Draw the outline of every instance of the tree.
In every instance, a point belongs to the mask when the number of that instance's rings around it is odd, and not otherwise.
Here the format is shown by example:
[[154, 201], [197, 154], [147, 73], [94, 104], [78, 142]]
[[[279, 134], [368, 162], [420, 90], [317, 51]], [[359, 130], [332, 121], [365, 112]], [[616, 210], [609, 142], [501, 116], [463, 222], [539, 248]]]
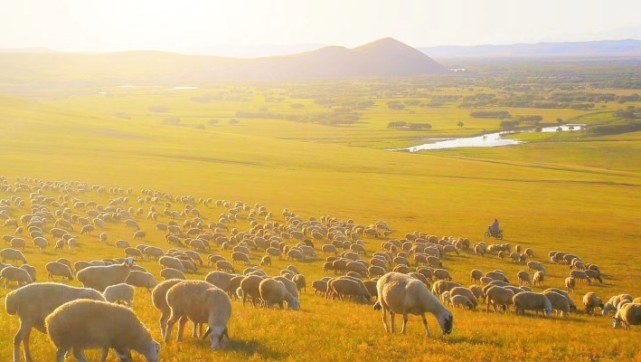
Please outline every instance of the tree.
[[458, 127], [460, 128], [464, 127], [464, 123], [461, 121], [460, 120], [457, 124]]
[[556, 121], [558, 124], [562, 124], [563, 123], [563, 119], [559, 117], [559, 118], [556, 119]]

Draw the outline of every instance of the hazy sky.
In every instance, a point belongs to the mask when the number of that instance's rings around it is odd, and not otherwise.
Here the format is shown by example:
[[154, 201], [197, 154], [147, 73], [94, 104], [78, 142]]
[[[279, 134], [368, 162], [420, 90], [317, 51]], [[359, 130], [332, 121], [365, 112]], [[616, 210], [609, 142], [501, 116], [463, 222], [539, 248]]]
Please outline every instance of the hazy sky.
[[413, 46], [499, 44], [523, 42], [562, 41], [641, 38], [641, 0], [400, 0], [394, 1], [374, 0], [126, 0], [0, 0], [0, 48], [23, 48], [42, 47], [58, 50], [81, 51], [108, 51], [134, 49], [149, 49], [196, 52], [220, 45], [240, 45], [244, 46], [318, 44], [355, 46], [383, 37], [394, 37]]

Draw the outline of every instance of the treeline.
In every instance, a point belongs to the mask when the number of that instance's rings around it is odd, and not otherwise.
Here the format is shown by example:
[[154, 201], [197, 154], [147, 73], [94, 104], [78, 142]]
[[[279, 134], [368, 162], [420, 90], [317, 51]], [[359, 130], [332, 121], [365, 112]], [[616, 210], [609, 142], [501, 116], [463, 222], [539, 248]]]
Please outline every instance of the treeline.
[[269, 119], [285, 120], [297, 122], [310, 123], [315, 123], [327, 125], [347, 125], [355, 123], [361, 119], [361, 114], [353, 111], [352, 109], [343, 107], [333, 109], [331, 112], [324, 113], [308, 114], [287, 114], [265, 111], [254, 112], [246, 111], [236, 111], [236, 117], [240, 118]]
[[488, 110], [486, 111], [472, 111], [470, 114], [471, 117], [478, 118], [492, 118], [501, 119], [512, 118], [511, 114], [507, 111], [499, 110]]
[[432, 125], [428, 123], [414, 123], [402, 121], [393, 121], [388, 123], [388, 128], [396, 129], [415, 130], [430, 130], [432, 129]]

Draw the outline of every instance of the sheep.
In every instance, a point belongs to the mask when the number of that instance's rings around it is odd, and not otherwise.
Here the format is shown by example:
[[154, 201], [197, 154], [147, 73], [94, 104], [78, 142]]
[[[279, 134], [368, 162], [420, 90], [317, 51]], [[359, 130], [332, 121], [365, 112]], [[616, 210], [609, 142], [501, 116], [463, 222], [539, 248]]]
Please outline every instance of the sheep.
[[7, 261], [7, 260], [12, 262], [19, 261], [25, 264], [27, 263], [26, 259], [22, 253], [18, 250], [10, 248], [6, 248], [1, 250], [0, 251], [0, 259], [1, 257], [3, 263]]
[[186, 271], [184, 272], [197, 273], [198, 269], [195, 263], [194, 264], [191, 260], [187, 260], [179, 259], [179, 260], [183, 267], [183, 271], [184, 270]]
[[629, 303], [620, 307], [613, 318], [613, 328], [617, 328], [623, 325], [625, 329], [629, 329], [630, 325], [641, 325], [641, 304], [635, 303]]
[[104, 298], [100, 293], [93, 289], [71, 287], [64, 284], [45, 282], [47, 283], [33, 284], [25, 286], [13, 291], [6, 296], [5, 303], [6, 312], [10, 315], [17, 315], [20, 319], [20, 327], [14, 338], [14, 347], [13, 362], [19, 362], [20, 346], [22, 342], [24, 349], [24, 356], [27, 361], [33, 361], [29, 349], [29, 338], [31, 329], [35, 327], [39, 331], [45, 333], [45, 317], [53, 312], [56, 308], [65, 303], [77, 299], [83, 299], [104, 300]]
[[553, 309], [557, 312], [557, 316], [560, 311], [562, 317], [567, 317], [569, 312], [570, 307], [568, 299], [562, 294], [551, 291], [544, 291], [543, 294], [547, 297], [551, 304]]
[[[390, 272], [379, 279], [377, 283], [377, 288], [379, 299], [374, 307], [377, 311], [382, 309], [383, 315], [383, 320], [386, 332], [394, 332], [394, 318], [396, 313], [403, 314], [403, 320], [402, 333], [405, 333], [408, 319], [408, 314], [421, 315], [427, 336], [431, 335], [429, 329], [425, 313], [432, 313], [437, 319], [444, 335], [449, 335], [453, 329], [453, 316], [429, 290], [422, 282], [400, 273]], [[387, 312], [390, 311], [391, 323], [391, 330], [387, 327]]]
[[11, 248], [18, 249], [24, 249], [26, 245], [26, 243], [24, 239], [20, 238], [12, 238], [9, 243], [10, 243]]
[[235, 271], [232, 264], [225, 260], [218, 260], [216, 263], [216, 269], [219, 271], [225, 271], [231, 273], [235, 273]]
[[134, 287], [138, 287], [145, 288], [149, 290], [153, 289], [157, 284], [157, 283], [154, 277], [151, 273], [140, 271], [132, 270], [126, 278], [125, 283]]
[[[171, 332], [174, 325], [177, 321], [185, 317], [195, 323], [208, 323], [208, 328], [203, 338], [210, 334], [211, 338], [211, 349], [216, 350], [221, 348], [224, 336], [229, 339], [227, 331], [227, 324], [231, 316], [232, 308], [230, 299], [222, 290], [204, 281], [188, 280], [190, 281], [181, 281], [170, 288], [167, 292], [166, 300], [168, 305], [171, 309], [171, 315], [167, 323], [165, 335], [165, 342], [169, 342], [171, 338]], [[181, 322], [179, 326], [178, 335], [178, 342], [182, 339], [182, 331], [185, 323]]]
[[292, 279], [292, 280], [296, 285], [297, 288], [300, 293], [301, 290], [305, 290], [306, 293], [306, 278], [301, 274], [296, 274]]
[[541, 271], [544, 273], [545, 273], [545, 269], [543, 265], [539, 262], [534, 261], [530, 261], [526, 264], [529, 272], [536, 271]]
[[162, 268], [171, 268], [184, 272], [184, 268], [183, 263], [181, 263], [180, 259], [170, 256], [163, 256], [159, 258], [159, 264], [160, 264]]
[[328, 285], [328, 281], [324, 280], [317, 280], [312, 282], [312, 287], [314, 290], [314, 294], [316, 295], [318, 294], [325, 295], [327, 291]]
[[119, 303], [121, 302], [128, 307], [132, 307], [135, 293], [134, 287], [128, 284], [124, 283], [121, 283], [107, 287], [103, 293], [102, 293], [106, 301], [113, 303]]
[[291, 295], [283, 283], [277, 280], [270, 278], [268, 278], [261, 281], [259, 285], [259, 290], [260, 296], [265, 302], [267, 308], [272, 308], [273, 304], [278, 304], [282, 310], [283, 308], [283, 302], [287, 301], [289, 309], [296, 310], [300, 310], [300, 305], [297, 298]]
[[67, 353], [73, 351], [74, 356], [81, 361], [85, 361], [83, 350], [91, 348], [102, 348], [102, 356], [101, 361], [105, 362], [110, 348], [115, 349], [120, 360], [132, 361], [131, 349], [143, 355], [150, 362], [157, 362], [159, 357], [160, 344], [153, 340], [149, 332], [132, 311], [128, 308], [103, 301], [87, 300], [77, 300], [65, 304], [59, 307], [44, 320], [50, 340], [57, 347], [56, 358], [57, 362], [64, 362]]
[[260, 263], [261, 266], [271, 266], [272, 264], [271, 256], [267, 255], [266, 255], [262, 257]]
[[509, 289], [498, 286], [492, 286], [485, 292], [486, 298], [486, 312], [489, 312], [490, 305], [492, 305], [496, 313], [498, 307], [502, 307], [506, 312], [509, 305], [513, 304], [514, 291]]
[[124, 252], [126, 257], [139, 258], [139, 260], [143, 260], [144, 259], [143, 254], [140, 250], [132, 247], [128, 247], [124, 249]]
[[248, 255], [241, 252], [233, 252], [232, 255], [232, 263], [241, 262], [242, 262], [246, 265], [251, 265], [251, 262]]
[[533, 284], [536, 286], [541, 286], [545, 278], [545, 273], [541, 271], [537, 271], [534, 273], [533, 280]]
[[601, 273], [597, 270], [591, 270], [589, 269], [584, 271], [587, 276], [591, 279], [593, 280], [597, 280], [602, 284], [603, 282], [603, 278], [602, 280]]
[[171, 313], [171, 309], [167, 303], [166, 298], [167, 291], [172, 287], [180, 282], [182, 280], [174, 279], [170, 279], [162, 282], [157, 285], [152, 291], [152, 302], [155, 308], [161, 311], [160, 324], [161, 334], [164, 340], [167, 323]]
[[171, 268], [166, 268], [161, 270], [160, 275], [162, 278], [166, 280], [171, 279], [176, 279], [185, 280], [186, 278], [183, 272], [180, 272], [182, 271]]
[[339, 277], [328, 282], [328, 289], [327, 298], [333, 298], [337, 297], [342, 300], [345, 296], [350, 296], [363, 303], [367, 303], [371, 300], [371, 296], [364, 284], [360, 280], [349, 277]]
[[477, 300], [478, 301], [483, 300], [485, 297], [485, 295], [481, 287], [480, 287], [476, 285], [470, 285], [468, 289], [470, 290]]
[[467, 308], [471, 310], [475, 308], [475, 304], [466, 297], [467, 296], [461, 295], [450, 296], [450, 301], [452, 306], [455, 307]]
[[576, 279], [573, 277], [567, 277], [564, 282], [567, 289], [568, 293], [572, 293], [574, 290], [576, 286]]
[[549, 292], [555, 292], [564, 296], [568, 300], [569, 304], [569, 310], [573, 312], [577, 311], [577, 308], [573, 300], [567, 292], [561, 289], [553, 288], [549, 288], [543, 291], [544, 293]]
[[143, 249], [141, 252], [149, 258], [159, 260], [161, 257], [165, 255], [164, 251], [161, 248], [153, 246], [149, 246]]
[[243, 278], [240, 284], [240, 288], [241, 288], [243, 292], [242, 303], [244, 307], [246, 301], [248, 297], [252, 299], [252, 304], [255, 309], [257, 305], [256, 304], [260, 298], [259, 284], [264, 278], [260, 276], [255, 275], [251, 275]]
[[587, 282], [587, 284], [591, 284], [591, 280], [589, 276], [584, 272], [586, 271], [578, 270], [572, 270], [570, 273], [570, 277], [574, 278], [575, 279], [579, 279], [583, 280]]
[[27, 270], [20, 268], [12, 266], [7, 266], [0, 271], [0, 280], [4, 280], [4, 285], [7, 289], [10, 282], [16, 282], [19, 287], [32, 283], [34, 280], [30, 275]]
[[451, 281], [452, 279], [451, 275], [450, 275], [449, 271], [448, 271], [444, 269], [435, 269], [433, 273], [434, 277], [439, 280], [444, 280]]
[[523, 291], [514, 295], [513, 299], [513, 303], [515, 307], [515, 312], [522, 315], [528, 310], [543, 310], [546, 316], [550, 316], [552, 312], [552, 305], [549, 299], [542, 293], [530, 292]]
[[459, 283], [451, 281], [440, 280], [435, 282], [432, 286], [432, 293], [435, 295], [441, 295], [444, 291], [448, 291], [455, 287], [458, 287], [463, 286]]
[[491, 278], [492, 280], [501, 281], [508, 283], [509, 283], [509, 281], [507, 277], [506, 277], [504, 273], [497, 271], [492, 271], [485, 274], [485, 277]]
[[602, 311], [604, 307], [604, 304], [600, 298], [593, 292], [588, 292], [583, 296], [582, 300], [585, 307], [585, 309], [586, 313], [590, 315], [594, 315], [594, 309], [598, 307], [598, 309], [599, 307]]
[[473, 269], [470, 273], [470, 280], [472, 283], [477, 282], [481, 283], [480, 282], [480, 279], [484, 276], [481, 270], [475, 269]]
[[66, 278], [70, 281], [74, 280], [73, 274], [69, 266], [60, 262], [50, 262], [45, 265], [45, 269], [46, 269], [48, 273], [48, 277], [50, 280], [54, 278], [54, 276], [58, 276]]
[[452, 288], [449, 292], [450, 294], [450, 298], [451, 298], [458, 295], [462, 295], [466, 297], [470, 302], [470, 309], [475, 309], [478, 304], [478, 300], [477, 300], [475, 295], [474, 294], [470, 289], [463, 287], [454, 287], [456, 288]]
[[608, 316], [612, 311], [616, 312], [620, 305], [626, 302], [631, 302], [633, 299], [631, 295], [627, 294], [620, 294], [611, 297], [602, 309], [602, 316]]
[[524, 271], [519, 271], [517, 274], [518, 282], [519, 280], [519, 285], [525, 285], [523, 284], [532, 285], [528, 272]]
[[133, 259], [127, 258], [124, 263], [105, 266], [90, 266], [81, 270], [82, 271], [77, 272], [76, 277], [83, 285], [83, 286], [93, 288], [101, 292], [103, 292], [106, 287], [125, 282], [125, 281], [131, 270], [131, 266], [133, 265]]

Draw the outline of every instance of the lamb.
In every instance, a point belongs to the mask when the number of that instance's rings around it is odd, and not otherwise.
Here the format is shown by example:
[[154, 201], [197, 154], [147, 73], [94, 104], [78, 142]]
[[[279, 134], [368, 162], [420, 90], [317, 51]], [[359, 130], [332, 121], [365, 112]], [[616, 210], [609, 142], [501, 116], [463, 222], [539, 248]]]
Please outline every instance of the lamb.
[[602, 310], [604, 309], [604, 304], [600, 298], [593, 292], [589, 292], [584, 295], [582, 300], [585, 307], [585, 309], [586, 313], [590, 315], [594, 315], [594, 309], [598, 307]]
[[518, 282], [519, 280], [519, 285], [525, 285], [523, 284], [532, 285], [531, 281], [530, 280], [529, 273], [525, 271], [519, 271], [517, 274]]
[[18, 250], [10, 248], [7, 248], [0, 250], [0, 259], [1, 257], [3, 263], [7, 261], [9, 261], [14, 262], [19, 261], [23, 263], [27, 263], [26, 259], [23, 254], [23, 253]]
[[472, 283], [476, 282], [480, 283], [481, 278], [484, 276], [481, 270], [475, 269], [473, 269], [470, 273], [470, 280]]
[[50, 340], [57, 348], [56, 358], [57, 362], [64, 362], [66, 353], [73, 351], [74, 356], [81, 361], [85, 361], [83, 350], [91, 348], [102, 348], [102, 356], [101, 361], [105, 362], [110, 348], [115, 349], [120, 360], [132, 361], [131, 349], [143, 355], [150, 362], [157, 362], [159, 357], [160, 344], [153, 340], [149, 332], [132, 311], [128, 308], [103, 301], [85, 300], [77, 300], [65, 304], [57, 308], [45, 321]]
[[155, 287], [157, 283], [154, 277], [151, 273], [140, 271], [132, 270], [126, 278], [125, 283], [134, 287], [138, 287], [145, 288], [149, 291]]
[[172, 279], [176, 279], [185, 280], [186, 278], [183, 272], [180, 272], [182, 271], [171, 268], [166, 268], [161, 270], [160, 275], [163, 279], [167, 280]]
[[552, 312], [552, 305], [549, 299], [542, 293], [530, 292], [523, 291], [514, 295], [513, 299], [513, 303], [515, 307], [516, 314], [520, 314], [522, 315], [528, 310], [543, 310], [546, 316], [550, 316]]
[[475, 308], [476, 305], [465, 296], [463, 295], [457, 295], [451, 296], [450, 294], [450, 302], [453, 307], [456, 307], [467, 308], [471, 310]]
[[31, 329], [35, 327], [39, 331], [45, 333], [45, 317], [53, 312], [56, 308], [65, 303], [77, 299], [83, 299], [104, 300], [104, 297], [94, 289], [73, 287], [58, 283], [48, 283], [32, 284], [25, 286], [13, 291], [6, 296], [5, 303], [6, 312], [10, 315], [17, 315], [20, 319], [20, 327], [14, 338], [14, 347], [13, 362], [19, 362], [20, 346], [22, 342], [24, 349], [24, 356], [27, 361], [33, 361], [29, 349], [29, 338]]
[[184, 272], [184, 268], [182, 263], [181, 263], [180, 259], [174, 257], [168, 256], [163, 256], [159, 258], [159, 264], [160, 264], [162, 268], [171, 268]]
[[107, 287], [103, 293], [105, 300], [112, 303], [121, 303], [128, 307], [132, 307], [135, 293], [134, 287], [128, 284], [124, 283], [117, 284]]
[[536, 286], [541, 286], [545, 278], [545, 273], [539, 270], [534, 273], [533, 280], [533, 284]]
[[291, 295], [283, 283], [277, 280], [270, 278], [268, 278], [261, 281], [259, 285], [259, 289], [260, 297], [265, 301], [267, 308], [272, 308], [274, 304], [278, 304], [282, 310], [283, 308], [283, 302], [287, 301], [289, 309], [296, 310], [300, 310], [300, 305], [297, 298]]
[[623, 325], [625, 329], [629, 329], [630, 325], [641, 325], [641, 304], [635, 303], [629, 303], [620, 307], [613, 318], [613, 328], [617, 328]]
[[76, 274], [76, 278], [82, 283], [84, 287], [90, 287], [102, 292], [109, 286], [125, 282], [125, 281], [131, 270], [131, 266], [133, 265], [133, 259], [127, 258], [124, 263], [105, 266], [90, 266], [83, 269]]
[[[454, 288], [453, 288], [449, 291], [450, 295], [450, 299], [455, 296], [460, 295], [462, 295], [466, 297], [470, 302], [470, 309], [475, 309], [478, 304], [478, 300], [477, 300], [475, 295], [474, 294], [470, 289], [463, 287], [456, 287]], [[454, 304], [453, 300], [451, 304]]]
[[[211, 349], [216, 350], [222, 348], [222, 341], [225, 336], [228, 340], [227, 324], [231, 316], [232, 308], [230, 299], [222, 290], [204, 281], [191, 281], [181, 281], [170, 288], [167, 292], [166, 300], [168, 305], [171, 309], [171, 316], [167, 323], [165, 335], [165, 341], [168, 342], [171, 338], [171, 332], [174, 325], [177, 321], [185, 317], [195, 323], [208, 323], [208, 329], [204, 336], [211, 335]], [[178, 341], [180, 341], [183, 333], [184, 323], [180, 322], [178, 333]]]
[[45, 265], [45, 269], [47, 270], [49, 279], [53, 279], [55, 275], [65, 278], [66, 278], [70, 281], [74, 280], [73, 274], [69, 266], [60, 262], [50, 262]]
[[12, 266], [7, 266], [0, 271], [0, 280], [4, 280], [4, 285], [7, 289], [10, 282], [16, 282], [20, 287], [34, 282], [27, 270], [20, 268]]
[[546, 291], [542, 293], [547, 297], [551, 304], [553, 309], [557, 312], [557, 316], [560, 311], [562, 317], [567, 317], [569, 312], [570, 307], [568, 299], [562, 294], [551, 291]]
[[576, 286], [576, 279], [572, 277], [569, 277], [565, 279], [565, 285], [567, 289], [568, 293], [572, 293], [574, 290]]
[[[377, 287], [379, 299], [374, 307], [377, 310], [383, 309], [383, 320], [386, 332], [394, 332], [394, 318], [396, 313], [403, 314], [403, 320], [402, 333], [406, 332], [408, 318], [408, 314], [421, 315], [427, 336], [431, 335], [429, 329], [425, 313], [431, 313], [436, 317], [442, 330], [444, 335], [450, 334], [453, 329], [453, 316], [429, 290], [421, 281], [399, 273], [391, 272], [378, 279]], [[387, 316], [388, 310], [390, 312], [391, 322], [391, 330], [388, 329]]]
[[504, 311], [507, 311], [509, 305], [513, 304], [514, 291], [498, 286], [494, 286], [489, 288], [486, 292], [486, 312], [489, 312], [490, 305], [492, 305], [496, 313], [498, 307], [502, 307]]

